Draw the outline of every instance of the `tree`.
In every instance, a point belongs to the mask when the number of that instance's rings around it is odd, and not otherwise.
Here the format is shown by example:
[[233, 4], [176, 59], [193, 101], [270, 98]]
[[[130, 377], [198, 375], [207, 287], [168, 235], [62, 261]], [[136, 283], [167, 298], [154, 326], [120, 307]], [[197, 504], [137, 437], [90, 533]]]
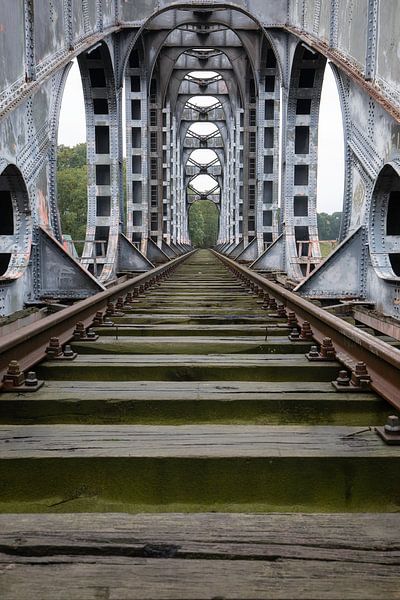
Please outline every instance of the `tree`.
[[199, 202], [195, 202], [190, 208], [189, 217], [189, 233], [193, 246], [198, 247], [202, 247], [204, 242], [204, 230], [205, 226], [204, 217], [201, 210], [199, 208]]
[[80, 240], [84, 239], [86, 230], [87, 208], [87, 176], [86, 153], [86, 144], [79, 144], [72, 148], [64, 146], [59, 146], [58, 151], [57, 178], [58, 201], [62, 230], [66, 234], [70, 234], [73, 240]]
[[189, 233], [192, 244], [196, 247], [211, 247], [216, 244], [218, 235], [218, 228], [219, 214], [215, 204], [210, 201], [200, 200], [202, 201], [197, 201], [192, 204], [189, 211]]
[[342, 213], [340, 212], [336, 212], [332, 214], [322, 213], [318, 213], [317, 217], [318, 221], [318, 225], [319, 237], [322, 240], [337, 240], [339, 236]]
[[80, 143], [73, 147], [70, 147], [62, 145], [58, 146], [58, 152], [57, 156], [58, 164], [58, 170], [71, 169], [69, 168], [80, 167], [86, 165], [87, 161], [86, 155], [87, 149], [86, 143]]

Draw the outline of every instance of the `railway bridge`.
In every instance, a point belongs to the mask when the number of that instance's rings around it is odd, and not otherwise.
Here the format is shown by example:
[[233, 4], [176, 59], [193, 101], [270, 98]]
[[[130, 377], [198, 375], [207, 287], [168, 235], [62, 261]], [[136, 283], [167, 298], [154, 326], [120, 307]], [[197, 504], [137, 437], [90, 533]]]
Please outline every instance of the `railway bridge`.
[[[400, 14], [394, 0], [0, 0], [0, 597], [5, 600], [194, 599], [398, 599], [400, 421]], [[61, 106], [68, 76], [75, 58], [79, 66], [85, 103], [87, 160], [87, 224], [82, 254], [78, 259], [61, 224], [57, 187], [57, 144]], [[323, 80], [328, 63], [333, 72], [341, 105], [344, 148], [343, 199], [339, 243], [327, 258], [322, 257], [317, 221], [318, 131]], [[192, 203], [213, 201], [219, 216], [218, 242], [213, 249], [194, 250], [187, 226]]]
[[[398, 18], [392, 2], [373, 0], [297, 0], [209, 2], [74, 0], [25, 0], [11, 9], [7, 1], [1, 5], [0, 160], [1, 203], [0, 258], [0, 311], [5, 315], [49, 299], [79, 299], [100, 290], [119, 273], [144, 270], [189, 250], [188, 201], [210, 198], [219, 209], [219, 250], [257, 270], [285, 273], [298, 284], [298, 292], [307, 297], [368, 300], [387, 315], [398, 316], [400, 267], [399, 188], [400, 116], [398, 46]], [[65, 249], [57, 204], [57, 133], [64, 86], [74, 57], [78, 60], [83, 85], [87, 128], [88, 203], [85, 245], [80, 265], [75, 263]], [[344, 196], [339, 248], [321, 265], [316, 208], [318, 152], [318, 119], [322, 82], [327, 60], [334, 71], [341, 103], [345, 146]], [[126, 198], [123, 191], [123, 137], [126, 142]], [[199, 193], [195, 179], [207, 175], [209, 184]], [[198, 123], [209, 125], [205, 134]]]

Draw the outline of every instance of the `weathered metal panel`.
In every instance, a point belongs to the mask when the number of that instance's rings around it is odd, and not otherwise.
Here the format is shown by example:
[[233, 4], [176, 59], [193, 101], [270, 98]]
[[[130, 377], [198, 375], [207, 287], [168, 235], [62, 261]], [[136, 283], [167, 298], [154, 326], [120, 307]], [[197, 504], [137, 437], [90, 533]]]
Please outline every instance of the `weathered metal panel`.
[[362, 71], [364, 70], [367, 46], [366, 42], [367, 20], [367, 4], [366, 0], [341, 0], [339, 7], [339, 11], [338, 18], [339, 22], [338, 31], [338, 49], [346, 55], [352, 57]]
[[103, 25], [105, 28], [111, 26], [114, 22], [115, 18], [116, 4], [120, 0], [102, 0]]
[[40, 63], [47, 58], [55, 54], [65, 46], [65, 32], [63, 12], [63, 0], [34, 0], [34, 33], [35, 55], [36, 63]]
[[331, 8], [331, 3], [326, 0], [320, 0], [319, 5], [320, 3], [320, 8], [318, 28], [318, 34], [321, 39], [322, 40], [327, 43], [329, 42], [330, 30]]
[[[120, 16], [122, 21], [126, 21], [133, 22], [141, 21], [149, 17], [158, 7], [159, 3], [152, 0], [135, 0], [135, 2], [122, 2], [120, 8]], [[168, 2], [162, 2], [163, 6], [170, 3]]]
[[376, 75], [379, 80], [379, 85], [383, 87], [386, 94], [398, 105], [400, 105], [400, 14], [398, 6], [394, 7], [396, 3], [384, 1], [379, 3], [378, 30], [377, 38], [379, 44], [377, 54]]
[[84, 36], [85, 31], [84, 2], [81, 0], [72, 0], [72, 19], [73, 39], [78, 40]]
[[5, 92], [7, 95], [7, 89], [16, 81], [24, 77], [25, 73], [24, 46], [24, 16], [23, 3], [21, 2], [0, 2], [0, 93]]

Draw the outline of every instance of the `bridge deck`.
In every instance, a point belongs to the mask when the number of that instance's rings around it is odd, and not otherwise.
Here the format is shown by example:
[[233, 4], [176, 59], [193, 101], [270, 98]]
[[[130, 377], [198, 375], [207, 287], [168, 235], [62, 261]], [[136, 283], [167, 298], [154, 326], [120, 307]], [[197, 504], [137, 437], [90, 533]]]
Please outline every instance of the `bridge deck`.
[[331, 515], [279, 514], [171, 514], [167, 515], [85, 514], [0, 516], [1, 541], [0, 568], [2, 597], [11, 600], [26, 598], [82, 600], [114, 599], [167, 600], [209, 598], [279, 600], [316, 598], [330, 600], [341, 598], [373, 600], [380, 596], [390, 599], [398, 598], [399, 587], [397, 566], [400, 557], [397, 533], [400, 525], [400, 515], [342, 514]]
[[177, 599], [222, 598], [230, 599], [355, 598], [398, 598], [399, 524], [398, 449], [384, 444], [373, 429], [384, 421], [391, 409], [373, 393], [336, 393], [331, 383], [341, 367], [337, 362], [311, 363], [304, 356], [312, 344], [289, 342], [287, 322], [271, 310], [262, 309], [260, 299], [235, 278], [208, 252], [197, 252], [172, 275], [113, 318], [114, 327], [98, 327], [99, 340], [73, 344], [79, 355], [73, 362], [44, 361], [37, 370], [46, 383], [36, 394], [5, 394], [0, 405], [0, 477], [5, 483], [0, 491], [0, 587], [4, 600], [27, 598], [71, 600]]

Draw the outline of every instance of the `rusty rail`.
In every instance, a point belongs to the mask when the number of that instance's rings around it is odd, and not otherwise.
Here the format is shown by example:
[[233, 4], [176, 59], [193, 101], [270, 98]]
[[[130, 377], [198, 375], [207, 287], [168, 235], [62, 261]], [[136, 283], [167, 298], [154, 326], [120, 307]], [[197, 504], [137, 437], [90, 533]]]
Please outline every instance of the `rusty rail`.
[[320, 344], [323, 338], [328, 337], [332, 339], [336, 349], [338, 361], [348, 369], [354, 369], [355, 363], [361, 361], [366, 364], [371, 378], [371, 389], [384, 398], [400, 411], [400, 351], [369, 334], [356, 328], [350, 324], [318, 307], [311, 302], [271, 281], [242, 265], [213, 250], [214, 254], [224, 263], [236, 272], [243, 274], [286, 306], [289, 310], [294, 312], [299, 321], [308, 321], [312, 327], [314, 339]]
[[188, 258], [194, 252], [191, 251], [151, 270], [129, 279], [110, 288], [78, 302], [63, 310], [22, 328], [15, 333], [5, 335], [0, 340], [0, 380], [1, 382], [11, 360], [18, 360], [21, 370], [25, 371], [33, 367], [46, 357], [45, 350], [51, 337], [58, 337], [62, 345], [66, 343], [71, 339], [77, 321], [82, 321], [87, 329], [92, 323], [96, 312], [104, 310], [108, 302], [128, 292], [137, 286], [146, 282], [176, 266]]

